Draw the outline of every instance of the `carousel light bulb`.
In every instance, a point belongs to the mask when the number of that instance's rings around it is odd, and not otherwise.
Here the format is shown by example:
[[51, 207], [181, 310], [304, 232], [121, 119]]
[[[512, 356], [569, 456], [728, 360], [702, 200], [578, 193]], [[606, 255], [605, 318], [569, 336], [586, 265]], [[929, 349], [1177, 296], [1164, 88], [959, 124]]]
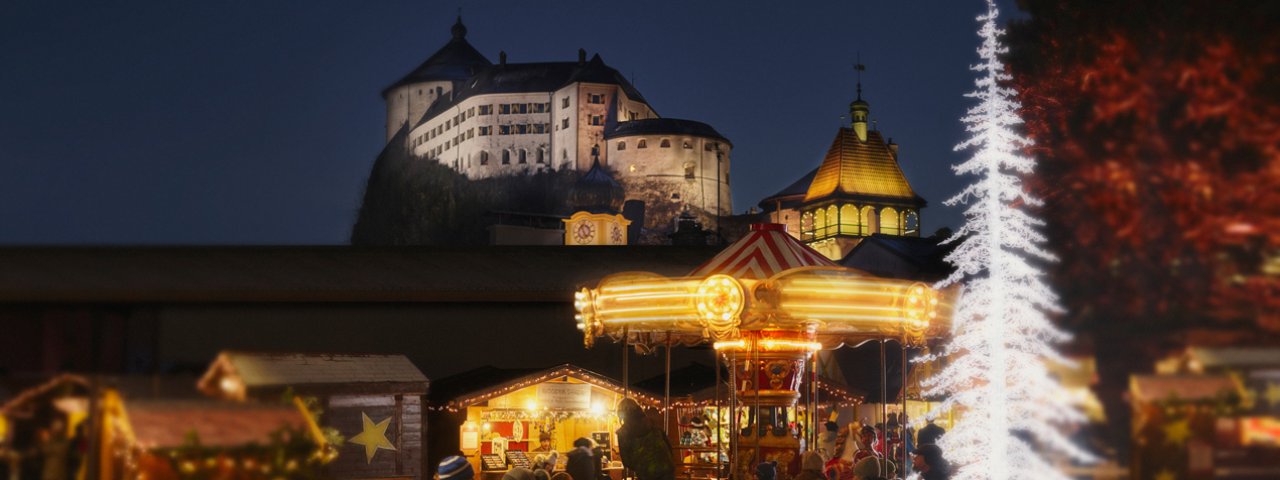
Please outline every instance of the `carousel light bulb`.
[[538, 405], [536, 401], [537, 400], [528, 400], [526, 403], [526, 409], [530, 411], [535, 411], [538, 409]]

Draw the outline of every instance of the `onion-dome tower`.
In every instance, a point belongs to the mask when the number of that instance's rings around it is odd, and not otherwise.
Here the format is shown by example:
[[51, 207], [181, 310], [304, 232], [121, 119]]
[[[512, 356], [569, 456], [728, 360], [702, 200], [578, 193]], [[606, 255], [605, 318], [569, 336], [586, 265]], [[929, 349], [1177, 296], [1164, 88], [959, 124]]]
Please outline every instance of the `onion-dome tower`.
[[574, 212], [569, 219], [565, 219], [565, 245], [627, 245], [627, 226], [631, 223], [619, 213], [625, 198], [625, 189], [600, 165], [598, 153], [590, 169], [576, 182], [569, 194], [569, 204]]

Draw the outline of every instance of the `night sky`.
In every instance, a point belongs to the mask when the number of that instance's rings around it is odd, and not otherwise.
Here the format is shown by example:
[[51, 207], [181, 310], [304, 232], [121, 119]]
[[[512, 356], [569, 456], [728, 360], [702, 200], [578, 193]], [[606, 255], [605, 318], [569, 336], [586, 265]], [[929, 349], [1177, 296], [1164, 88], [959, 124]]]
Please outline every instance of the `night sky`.
[[958, 119], [967, 106], [977, 42], [975, 17], [983, 7], [981, 1], [835, 2], [648, 1], [631, 3], [566, 0], [539, 2], [502, 0], [481, 2], [297, 1], [247, 2], [4, 2], [0, 8], [0, 242], [4, 244], [343, 244], [348, 240], [371, 164], [383, 145], [385, 116], [380, 92], [445, 44], [459, 6], [472, 44], [493, 61], [505, 49], [511, 62], [572, 61], [582, 47], [632, 79], [661, 116], [706, 121], [734, 142], [732, 177], [735, 211], [744, 211], [818, 165], [854, 95], [854, 63], [859, 51], [865, 65], [864, 96], [880, 129], [900, 144], [903, 169], [918, 193], [931, 202], [922, 214], [924, 233], [961, 223], [960, 212], [941, 203], [964, 185], [948, 168], [963, 157], [951, 150], [964, 134]]

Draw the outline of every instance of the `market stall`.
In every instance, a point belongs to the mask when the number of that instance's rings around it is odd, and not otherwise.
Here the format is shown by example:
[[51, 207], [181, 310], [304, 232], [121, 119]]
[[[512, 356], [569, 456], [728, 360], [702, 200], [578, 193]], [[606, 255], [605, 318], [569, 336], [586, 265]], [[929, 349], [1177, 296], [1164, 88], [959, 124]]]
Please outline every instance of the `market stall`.
[[[511, 467], [528, 466], [540, 455], [546, 456], [556, 451], [558, 459], [557, 469], [562, 471], [568, 453], [578, 438], [590, 438], [596, 445], [595, 458], [601, 460], [605, 472], [620, 478], [620, 468], [616, 463], [616, 440], [614, 432], [619, 427], [614, 407], [625, 396], [637, 399], [644, 406], [657, 409], [661, 400], [642, 392], [629, 390], [614, 380], [572, 365], [565, 364], [548, 369], [533, 371], [494, 383], [474, 384], [444, 404], [435, 407], [461, 421], [456, 430], [457, 447], [482, 477], [498, 479]], [[449, 388], [450, 378], [439, 380]], [[448, 428], [434, 424], [432, 428]], [[452, 450], [449, 445], [441, 450]]]
[[[879, 341], [896, 341], [908, 346], [922, 346], [926, 340], [945, 332], [950, 312], [949, 295], [920, 282], [881, 278], [840, 266], [786, 234], [781, 224], [756, 224], [750, 233], [686, 276], [673, 278], [647, 272], [625, 272], [604, 277], [595, 288], [584, 288], [575, 295], [576, 319], [589, 348], [598, 337], [608, 337], [646, 353], [665, 347], [668, 354], [674, 345], [713, 344], [718, 364], [728, 365], [727, 405], [717, 405], [729, 409], [730, 446], [715, 453], [730, 458], [737, 478], [747, 478], [759, 461], [779, 461], [779, 480], [799, 473], [801, 444], [813, 445], [816, 435], [810, 426], [820, 423], [814, 399], [821, 396], [810, 394], [801, 419], [794, 418], [803, 389], [817, 389], [815, 359], [819, 350]], [[713, 469], [704, 476], [721, 478], [725, 474]], [[664, 395], [664, 406], [670, 406], [670, 395]]]

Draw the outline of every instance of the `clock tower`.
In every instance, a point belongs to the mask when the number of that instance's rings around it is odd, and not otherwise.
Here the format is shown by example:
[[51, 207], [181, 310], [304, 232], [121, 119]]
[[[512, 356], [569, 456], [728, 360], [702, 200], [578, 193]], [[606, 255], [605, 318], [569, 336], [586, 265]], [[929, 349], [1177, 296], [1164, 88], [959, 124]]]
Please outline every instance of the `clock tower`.
[[565, 233], [564, 244], [570, 246], [604, 246], [627, 245], [627, 228], [631, 222], [618, 213], [625, 198], [624, 188], [600, 165], [598, 155], [594, 160], [591, 168], [575, 184], [569, 196], [570, 203], [574, 212], [568, 219], [562, 220], [565, 224]]

